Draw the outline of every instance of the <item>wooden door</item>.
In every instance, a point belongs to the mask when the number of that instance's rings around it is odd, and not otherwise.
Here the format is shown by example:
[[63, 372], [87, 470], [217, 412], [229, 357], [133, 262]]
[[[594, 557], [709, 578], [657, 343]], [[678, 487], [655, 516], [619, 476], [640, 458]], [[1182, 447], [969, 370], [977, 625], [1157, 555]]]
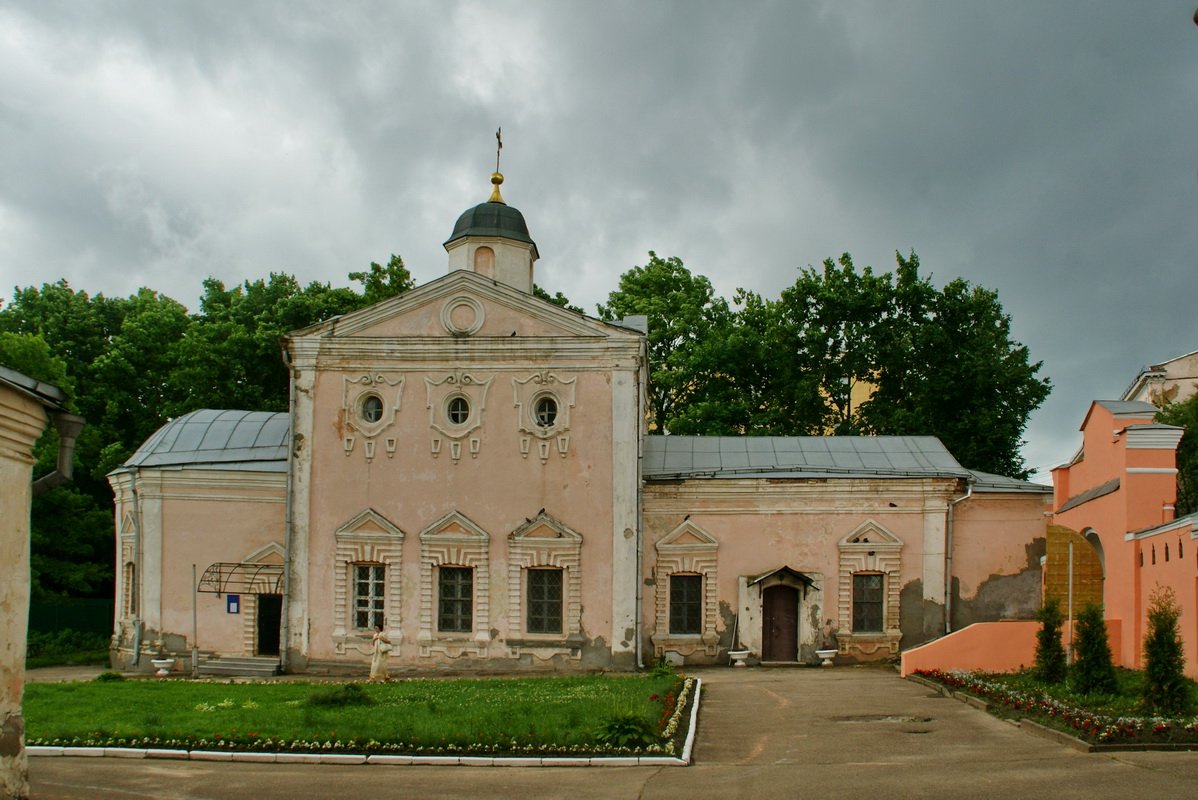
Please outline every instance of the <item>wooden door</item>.
[[796, 661], [798, 657], [797, 647], [798, 639], [798, 590], [792, 587], [783, 585], [774, 585], [766, 588], [763, 592], [763, 637], [762, 660], [767, 661]]
[[257, 639], [256, 655], [279, 656], [282, 599], [282, 595], [276, 594], [258, 594], [256, 608]]

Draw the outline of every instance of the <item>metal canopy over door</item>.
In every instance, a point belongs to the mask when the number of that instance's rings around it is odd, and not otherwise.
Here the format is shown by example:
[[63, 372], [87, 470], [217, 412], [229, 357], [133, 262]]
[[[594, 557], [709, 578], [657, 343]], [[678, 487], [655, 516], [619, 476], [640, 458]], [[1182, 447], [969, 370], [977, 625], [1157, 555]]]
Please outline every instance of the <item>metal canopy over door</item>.
[[762, 661], [796, 661], [798, 657], [798, 611], [799, 591], [793, 587], [779, 584], [767, 587], [762, 591], [763, 615]]
[[282, 594], [257, 594], [256, 615], [257, 632], [256, 639], [256, 654], [262, 656], [279, 656], [282, 601]]

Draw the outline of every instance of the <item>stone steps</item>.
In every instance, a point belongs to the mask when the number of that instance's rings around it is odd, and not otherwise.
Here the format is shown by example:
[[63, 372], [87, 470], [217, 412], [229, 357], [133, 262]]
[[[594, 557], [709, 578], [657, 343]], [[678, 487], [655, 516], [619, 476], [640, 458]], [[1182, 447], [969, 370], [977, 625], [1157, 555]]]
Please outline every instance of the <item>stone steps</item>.
[[273, 656], [262, 657], [215, 657], [200, 660], [198, 671], [200, 675], [221, 675], [259, 677], [270, 677], [280, 673], [280, 658]]

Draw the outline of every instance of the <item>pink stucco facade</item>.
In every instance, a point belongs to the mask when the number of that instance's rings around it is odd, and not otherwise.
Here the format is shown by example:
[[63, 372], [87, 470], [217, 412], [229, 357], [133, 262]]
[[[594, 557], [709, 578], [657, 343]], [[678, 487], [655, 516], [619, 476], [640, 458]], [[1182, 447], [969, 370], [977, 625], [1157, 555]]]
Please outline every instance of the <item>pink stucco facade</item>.
[[1106, 618], [1118, 621], [1123, 633], [1115, 656], [1118, 662], [1133, 668], [1142, 667], [1142, 647], [1148, 605], [1155, 590], [1171, 588], [1181, 609], [1181, 631], [1185, 648], [1187, 673], [1198, 678], [1198, 537], [1195, 533], [1193, 516], [1175, 519], [1176, 479], [1175, 451], [1182, 429], [1154, 423], [1155, 406], [1136, 401], [1093, 403], [1082, 424], [1083, 446], [1070, 462], [1054, 470], [1054, 522], [1080, 532], [1098, 552], [1104, 569], [1103, 599]]

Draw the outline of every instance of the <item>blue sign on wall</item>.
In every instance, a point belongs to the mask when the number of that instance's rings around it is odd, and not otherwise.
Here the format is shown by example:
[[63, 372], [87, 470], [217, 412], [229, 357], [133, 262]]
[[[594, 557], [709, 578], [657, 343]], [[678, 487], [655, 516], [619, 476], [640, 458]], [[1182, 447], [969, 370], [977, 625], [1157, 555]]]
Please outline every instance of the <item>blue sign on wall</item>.
[[227, 613], [232, 614], [239, 614], [240, 604], [240, 596], [238, 595], [230, 594], [226, 596], [227, 604]]

